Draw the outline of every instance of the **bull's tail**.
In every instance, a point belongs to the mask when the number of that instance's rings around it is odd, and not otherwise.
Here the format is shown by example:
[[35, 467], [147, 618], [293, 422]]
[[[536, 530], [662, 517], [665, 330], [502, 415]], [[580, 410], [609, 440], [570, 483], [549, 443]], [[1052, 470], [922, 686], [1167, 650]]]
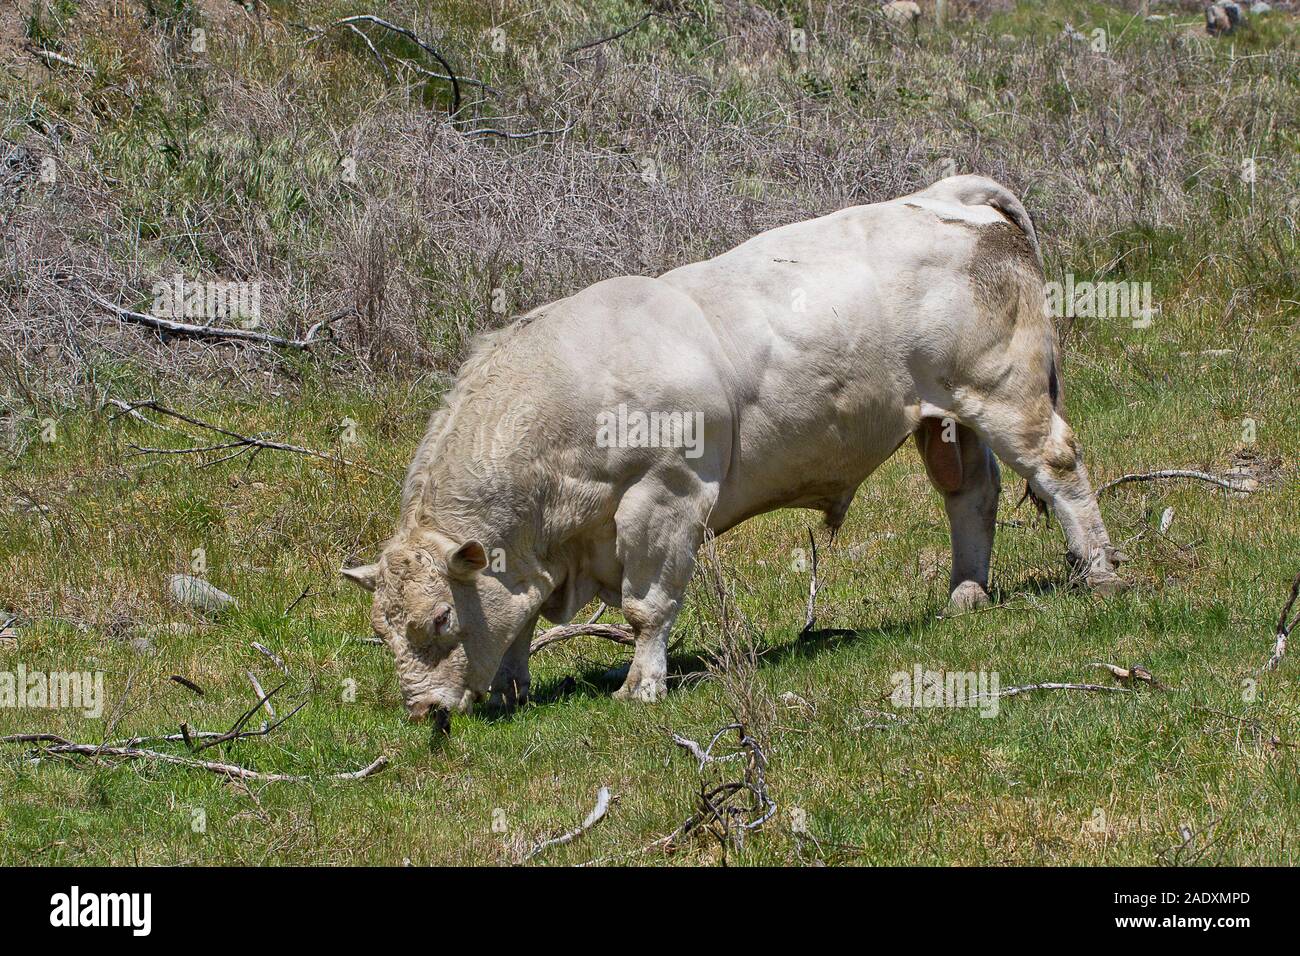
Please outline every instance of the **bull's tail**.
[[1018, 197], [1004, 186], [989, 178], [975, 175], [961, 175], [946, 178], [930, 186], [924, 193], [935, 198], [970, 206], [984, 205], [995, 209], [1019, 229], [1026, 236], [1041, 270], [1043, 266], [1042, 255], [1032, 218]]

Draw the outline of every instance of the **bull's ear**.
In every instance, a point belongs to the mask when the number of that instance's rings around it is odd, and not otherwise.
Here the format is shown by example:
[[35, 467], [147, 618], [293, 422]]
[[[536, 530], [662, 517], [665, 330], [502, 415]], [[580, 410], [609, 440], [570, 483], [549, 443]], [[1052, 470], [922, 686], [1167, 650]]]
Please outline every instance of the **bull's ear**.
[[378, 574], [378, 564], [371, 564], [362, 566], [340, 569], [340, 573], [346, 578], [350, 580], [363, 589], [371, 593], [376, 589]]
[[446, 559], [449, 575], [464, 580], [470, 580], [488, 565], [488, 558], [484, 547], [479, 541], [471, 539], [448, 553]]

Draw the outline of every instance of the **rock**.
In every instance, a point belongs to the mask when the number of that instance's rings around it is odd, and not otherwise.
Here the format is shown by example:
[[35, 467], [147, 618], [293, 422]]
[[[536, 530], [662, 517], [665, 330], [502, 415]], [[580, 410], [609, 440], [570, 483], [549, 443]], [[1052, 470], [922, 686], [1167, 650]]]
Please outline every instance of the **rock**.
[[1251, 5], [1250, 10], [1251, 15], [1257, 16], [1266, 14], [1272, 11], [1271, 5], [1263, 0], [1258, 0]]
[[1213, 36], [1226, 35], [1231, 33], [1240, 25], [1246, 22], [1247, 17], [1245, 12], [1238, 3], [1227, 0], [1221, 0], [1205, 6], [1206, 32]]
[[918, 4], [912, 0], [894, 0], [883, 5], [881, 9], [884, 17], [894, 23], [907, 24], [915, 24], [922, 18], [922, 13]]
[[816, 707], [804, 698], [790, 690], [781, 694], [778, 698], [781, 704], [787, 707], [803, 711], [809, 714], [816, 714]]
[[19, 619], [19, 614], [0, 607], [0, 646], [16, 646], [18, 637], [17, 626]]
[[130, 641], [130, 646], [133, 652], [141, 656], [151, 656], [157, 652], [153, 644], [147, 637], [141, 636], [137, 636]]
[[233, 597], [200, 578], [191, 575], [174, 574], [168, 577], [167, 592], [169, 599], [179, 606], [207, 613], [218, 613], [235, 606], [237, 602]]

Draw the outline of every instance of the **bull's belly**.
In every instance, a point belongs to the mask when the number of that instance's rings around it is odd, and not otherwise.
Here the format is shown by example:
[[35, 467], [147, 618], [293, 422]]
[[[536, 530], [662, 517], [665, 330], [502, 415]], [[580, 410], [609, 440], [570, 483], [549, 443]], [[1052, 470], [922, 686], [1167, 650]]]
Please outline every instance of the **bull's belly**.
[[909, 409], [901, 401], [887, 408], [873, 408], [870, 415], [817, 423], [807, 422], [783, 435], [784, 440], [747, 444], [742, 433], [740, 454], [733, 456], [732, 468], [721, 485], [711, 524], [713, 532], [720, 533], [751, 517], [780, 508], [810, 508], [826, 512], [832, 523], [838, 523], [859, 485], [895, 452], [916, 426], [915, 408]]

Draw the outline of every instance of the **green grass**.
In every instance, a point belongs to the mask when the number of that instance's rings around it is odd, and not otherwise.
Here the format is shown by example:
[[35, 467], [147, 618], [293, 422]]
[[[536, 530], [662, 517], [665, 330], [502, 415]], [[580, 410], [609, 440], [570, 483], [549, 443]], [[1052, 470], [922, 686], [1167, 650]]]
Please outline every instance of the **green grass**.
[[[1111, 600], [1067, 589], [1061, 535], [1016, 504], [1023, 483], [1007, 473], [994, 569], [995, 608], [945, 619], [948, 535], [940, 503], [909, 446], [866, 482], [834, 546], [822, 542], [818, 623], [853, 635], [800, 637], [809, 577], [793, 560], [820, 516], [787, 511], [753, 520], [717, 542], [722, 565], [762, 643], [751, 694], [776, 708], [763, 727], [777, 817], [724, 855], [728, 863], [981, 864], [1293, 863], [1300, 811], [1297, 655], [1265, 674], [1276, 616], [1300, 561], [1300, 377], [1296, 369], [1296, 235], [1293, 219], [1266, 213], [1295, 183], [1295, 77], [1237, 54], [1295, 48], [1294, 22], [1278, 14], [1229, 44], [1206, 45], [1198, 65], [1231, 71], [1252, 108], [1235, 113], [1166, 83], [1109, 98], [1100, 67], [996, 109], [993, 98], [1017, 82], [1003, 55], [960, 56], [1009, 32], [1017, 44], [1053, 39], [1067, 20], [1084, 32], [1103, 25], [1117, 44], [1158, 56], [1169, 31], [1105, 4], [1050, 1], [952, 29], [955, 40], [922, 31], [918, 50], [845, 52], [773, 69], [822, 103], [925, 113], [949, 101], [948, 79], [964, 83], [959, 122], [994, 142], [1018, 143], [1031, 120], [1069, 140], [1071, 116], [1103, 127], [1108, 107], [1141, 112], [1150, 97], [1186, 96], [1187, 151], [1205, 151], [1204, 168], [1180, 184], [1194, 210], [1172, 225], [1122, 201], [1141, 192], [1121, 147], [1081, 158], [1062, 145], [1063, 162], [1109, 163], [1096, 177], [1114, 221], [1045, 223], [1048, 274], [1152, 282], [1160, 311], [1151, 329], [1083, 319], [1065, 331], [1065, 401], [1096, 484], [1127, 472], [1177, 467], [1223, 472], [1246, 452], [1277, 465], [1256, 493], [1237, 497], [1196, 482], [1121, 486], [1101, 500], [1112, 537], [1131, 554], [1130, 591]], [[700, 581], [678, 623], [672, 693], [653, 707], [610, 700], [626, 652], [593, 638], [551, 648], [534, 660], [533, 702], [513, 715], [473, 714], [433, 749], [427, 728], [406, 722], [389, 652], [368, 643], [368, 600], [335, 574], [341, 563], [373, 557], [397, 514], [396, 484], [441, 393], [437, 375], [345, 376], [298, 358], [281, 363], [276, 393], [197, 376], [185, 389], [157, 385], [147, 367], [96, 358], [79, 381], [87, 395], [145, 396], [243, 433], [259, 433], [366, 462], [381, 475], [275, 451], [202, 469], [188, 456], [134, 456], [131, 445], [178, 447], [187, 440], [97, 408], [6, 388], [4, 406], [29, 445], [0, 475], [0, 608], [22, 612], [17, 642], [0, 642], [0, 670], [103, 670], [108, 704], [99, 720], [66, 711], [0, 710], [0, 733], [49, 732], [85, 742], [229, 727], [255, 700], [246, 670], [269, 689], [284, 678], [250, 643], [267, 645], [292, 673], [274, 701], [281, 715], [304, 700], [307, 706], [275, 733], [204, 753], [262, 771], [323, 776], [388, 756], [389, 767], [366, 781], [236, 785], [202, 771], [145, 762], [30, 760], [26, 747], [0, 745], [0, 863], [515, 864], [536, 841], [577, 825], [604, 784], [619, 798], [600, 826], [537, 862], [719, 863], [724, 851], [712, 838], [685, 841], [672, 855], [640, 852], [695, 811], [698, 775], [669, 733], [703, 740], [731, 719], [728, 691], [704, 663], [720, 632]], [[193, 216], [268, 217], [258, 254], [303, 282], [330, 231], [331, 126], [346, 127], [385, 83], [355, 38], [338, 36], [315, 74], [292, 44], [212, 45], [212, 58], [271, 83], [291, 68], [328, 123], [265, 140], [213, 120], [200, 82], [151, 89], [140, 49], [99, 39], [81, 52], [98, 70], [82, 105], [99, 122], [90, 149], [134, 234], [119, 246], [142, 267], [216, 269], [218, 248], [182, 228]], [[1144, 664], [1165, 687], [1126, 694], [1040, 693], [1005, 700], [993, 719], [960, 709], [893, 709], [891, 674], [913, 668], [996, 671], [1002, 685], [1110, 680], [1090, 663]], [[648, 24], [625, 41], [635, 55], [701, 59], [700, 103], [758, 124], [773, 94], [773, 76], [710, 65], [702, 55], [721, 26]], [[166, 575], [187, 570], [201, 548], [209, 580], [238, 597], [239, 608], [211, 621], [171, 608], [163, 594]], [[642, 7], [619, 0], [584, 18], [574, 7], [553, 23], [520, 16], [513, 40], [577, 41], [638, 17]], [[483, 54], [487, 11], [477, 10], [446, 41], [471, 74], [504, 85], [523, 82], [517, 60]], [[736, 190], [769, 199], [803, 187], [760, 158], [736, 176]], [[75, 6], [46, 4], [33, 23], [52, 49]], [[894, 55], [916, 56], [927, 75], [904, 87], [882, 83]], [[1257, 195], [1234, 179], [1237, 159], [1253, 150], [1267, 161]], [[181, 1], [152, 4], [153, 19], [175, 32], [197, 15]], [[420, 333], [454, 356], [464, 329], [444, 320]], [[81, 101], [48, 87], [34, 109], [54, 119]], [[1048, 178], [1025, 191], [1031, 209], [1049, 204], [1059, 185]], [[433, 256], [413, 273], [420, 284], [446, 279]], [[455, 313], [461, 303], [438, 301], [419, 321]], [[802, 4], [765, 3], [800, 25]], [[135, 77], [144, 87], [127, 108], [120, 86]], [[344, 419], [356, 421], [359, 445], [343, 444]], [[314, 4], [312, 23], [349, 10]], [[56, 420], [54, 442], [39, 440], [44, 418]], [[442, 22], [462, 6], [447, 1], [432, 12]], [[201, 698], [169, 678], [175, 674], [203, 687]], [[807, 814], [808, 834], [793, 832], [797, 809]], [[304, 4], [272, 4], [287, 19]], [[1208, 203], [1202, 180], [1223, 185]], [[423, 106], [445, 108], [441, 88]]]
[[[342, 561], [371, 554], [396, 510], [391, 481], [283, 454], [196, 471], [186, 460], [126, 458], [128, 443], [177, 445], [177, 437], [97, 414], [61, 418], [55, 444], [32, 443], [6, 490], [47, 504], [48, 515], [12, 510], [0, 517], [0, 603], [31, 615], [16, 648], [0, 649], [0, 669], [103, 669], [110, 706], [98, 721], [63, 712], [0, 711], [0, 732], [49, 731], [85, 741], [190, 728], [224, 729], [254, 701], [244, 670], [269, 687], [281, 678], [249, 642], [260, 641], [284, 659], [294, 676], [278, 698], [280, 712], [306, 698], [308, 707], [272, 736], [231, 745], [228, 759], [265, 771], [318, 774], [359, 768], [384, 753], [392, 766], [367, 782], [233, 786], [210, 774], [175, 767], [27, 761], [16, 746], [0, 752], [2, 860], [72, 863], [507, 863], [535, 840], [579, 821], [602, 783], [620, 797], [607, 821], [576, 844], [547, 852], [547, 863], [619, 858], [672, 831], [693, 810], [694, 762], [670, 744], [668, 730], [703, 738], [729, 719], [717, 682], [699, 679], [716, 628], [696, 596], [678, 627], [685, 639], [674, 659], [684, 684], [656, 707], [613, 702], [605, 672], [624, 656], [611, 646], [558, 646], [535, 661], [535, 702], [514, 715], [459, 719], [452, 739], [433, 753], [426, 728], [406, 723], [386, 650], [351, 639], [367, 634], [367, 601], [331, 573]], [[1293, 519], [1300, 505], [1293, 468], [1251, 496], [1234, 498], [1198, 485], [1126, 486], [1103, 503], [1112, 533], [1132, 554], [1133, 591], [1110, 600], [1064, 590], [1059, 536], [1010, 508], [1020, 489], [1009, 477], [996, 556], [997, 608], [953, 619], [940, 618], [946, 580], [946, 527], [912, 450], [904, 450], [866, 484], [837, 543], [822, 553], [819, 623], [857, 629], [856, 637], [798, 639], [808, 578], [792, 566], [813, 516], [788, 511], [751, 522], [718, 543], [721, 558], [763, 640], [758, 693], [800, 695], [816, 712], [781, 705], [770, 733], [770, 787], [782, 810], [763, 832], [729, 853], [730, 862], [1021, 863], [1292, 862], [1284, 835], [1299, 823], [1294, 742], [1300, 730], [1293, 663], [1259, 674], [1300, 541]], [[1179, 361], [1152, 356], [1164, 379], [1152, 390], [1134, 367], [1069, 367], [1071, 410], [1097, 479], [1158, 464], [1224, 468], [1240, 442], [1240, 426], [1205, 398], [1241, 407], [1234, 368], [1284, 385], [1260, 396], [1256, 452], [1294, 462], [1296, 394], [1286, 330], [1257, 329], [1232, 355]], [[183, 400], [185, 407], [245, 431], [268, 431], [320, 449], [336, 449], [342, 418], [355, 418], [363, 445], [348, 452], [396, 475], [412, 450], [432, 394], [332, 395], [308, 385], [301, 397], [281, 403]], [[1169, 690], [1120, 695], [1042, 694], [1006, 700], [992, 720], [964, 710], [914, 710], [879, 730], [895, 670], [996, 670], [1003, 685], [1099, 679], [1092, 662], [1144, 663]], [[162, 602], [162, 579], [202, 547], [211, 581], [239, 596], [240, 609], [213, 623], [188, 619]], [[1212, 330], [1177, 329], [1182, 350], [1224, 346]], [[703, 839], [668, 858], [679, 863], [716, 860], [717, 845]], [[807, 812], [810, 837], [791, 833], [791, 808]], [[202, 699], [167, 678], [174, 673], [204, 687]], [[1182, 824], [1201, 835], [1177, 854]], [[1165, 536], [1155, 526], [1166, 506], [1176, 515]], [[1100, 807], [1108, 823], [1104, 833], [1085, 827]], [[159, 633], [158, 623], [191, 624], [188, 633]], [[1258, 681], [1257, 699], [1243, 701], [1244, 680]], [[194, 810], [206, 814], [206, 833], [192, 832]], [[495, 810], [504, 811], [508, 833], [492, 831]], [[147, 635], [156, 653], [131, 648]]]

